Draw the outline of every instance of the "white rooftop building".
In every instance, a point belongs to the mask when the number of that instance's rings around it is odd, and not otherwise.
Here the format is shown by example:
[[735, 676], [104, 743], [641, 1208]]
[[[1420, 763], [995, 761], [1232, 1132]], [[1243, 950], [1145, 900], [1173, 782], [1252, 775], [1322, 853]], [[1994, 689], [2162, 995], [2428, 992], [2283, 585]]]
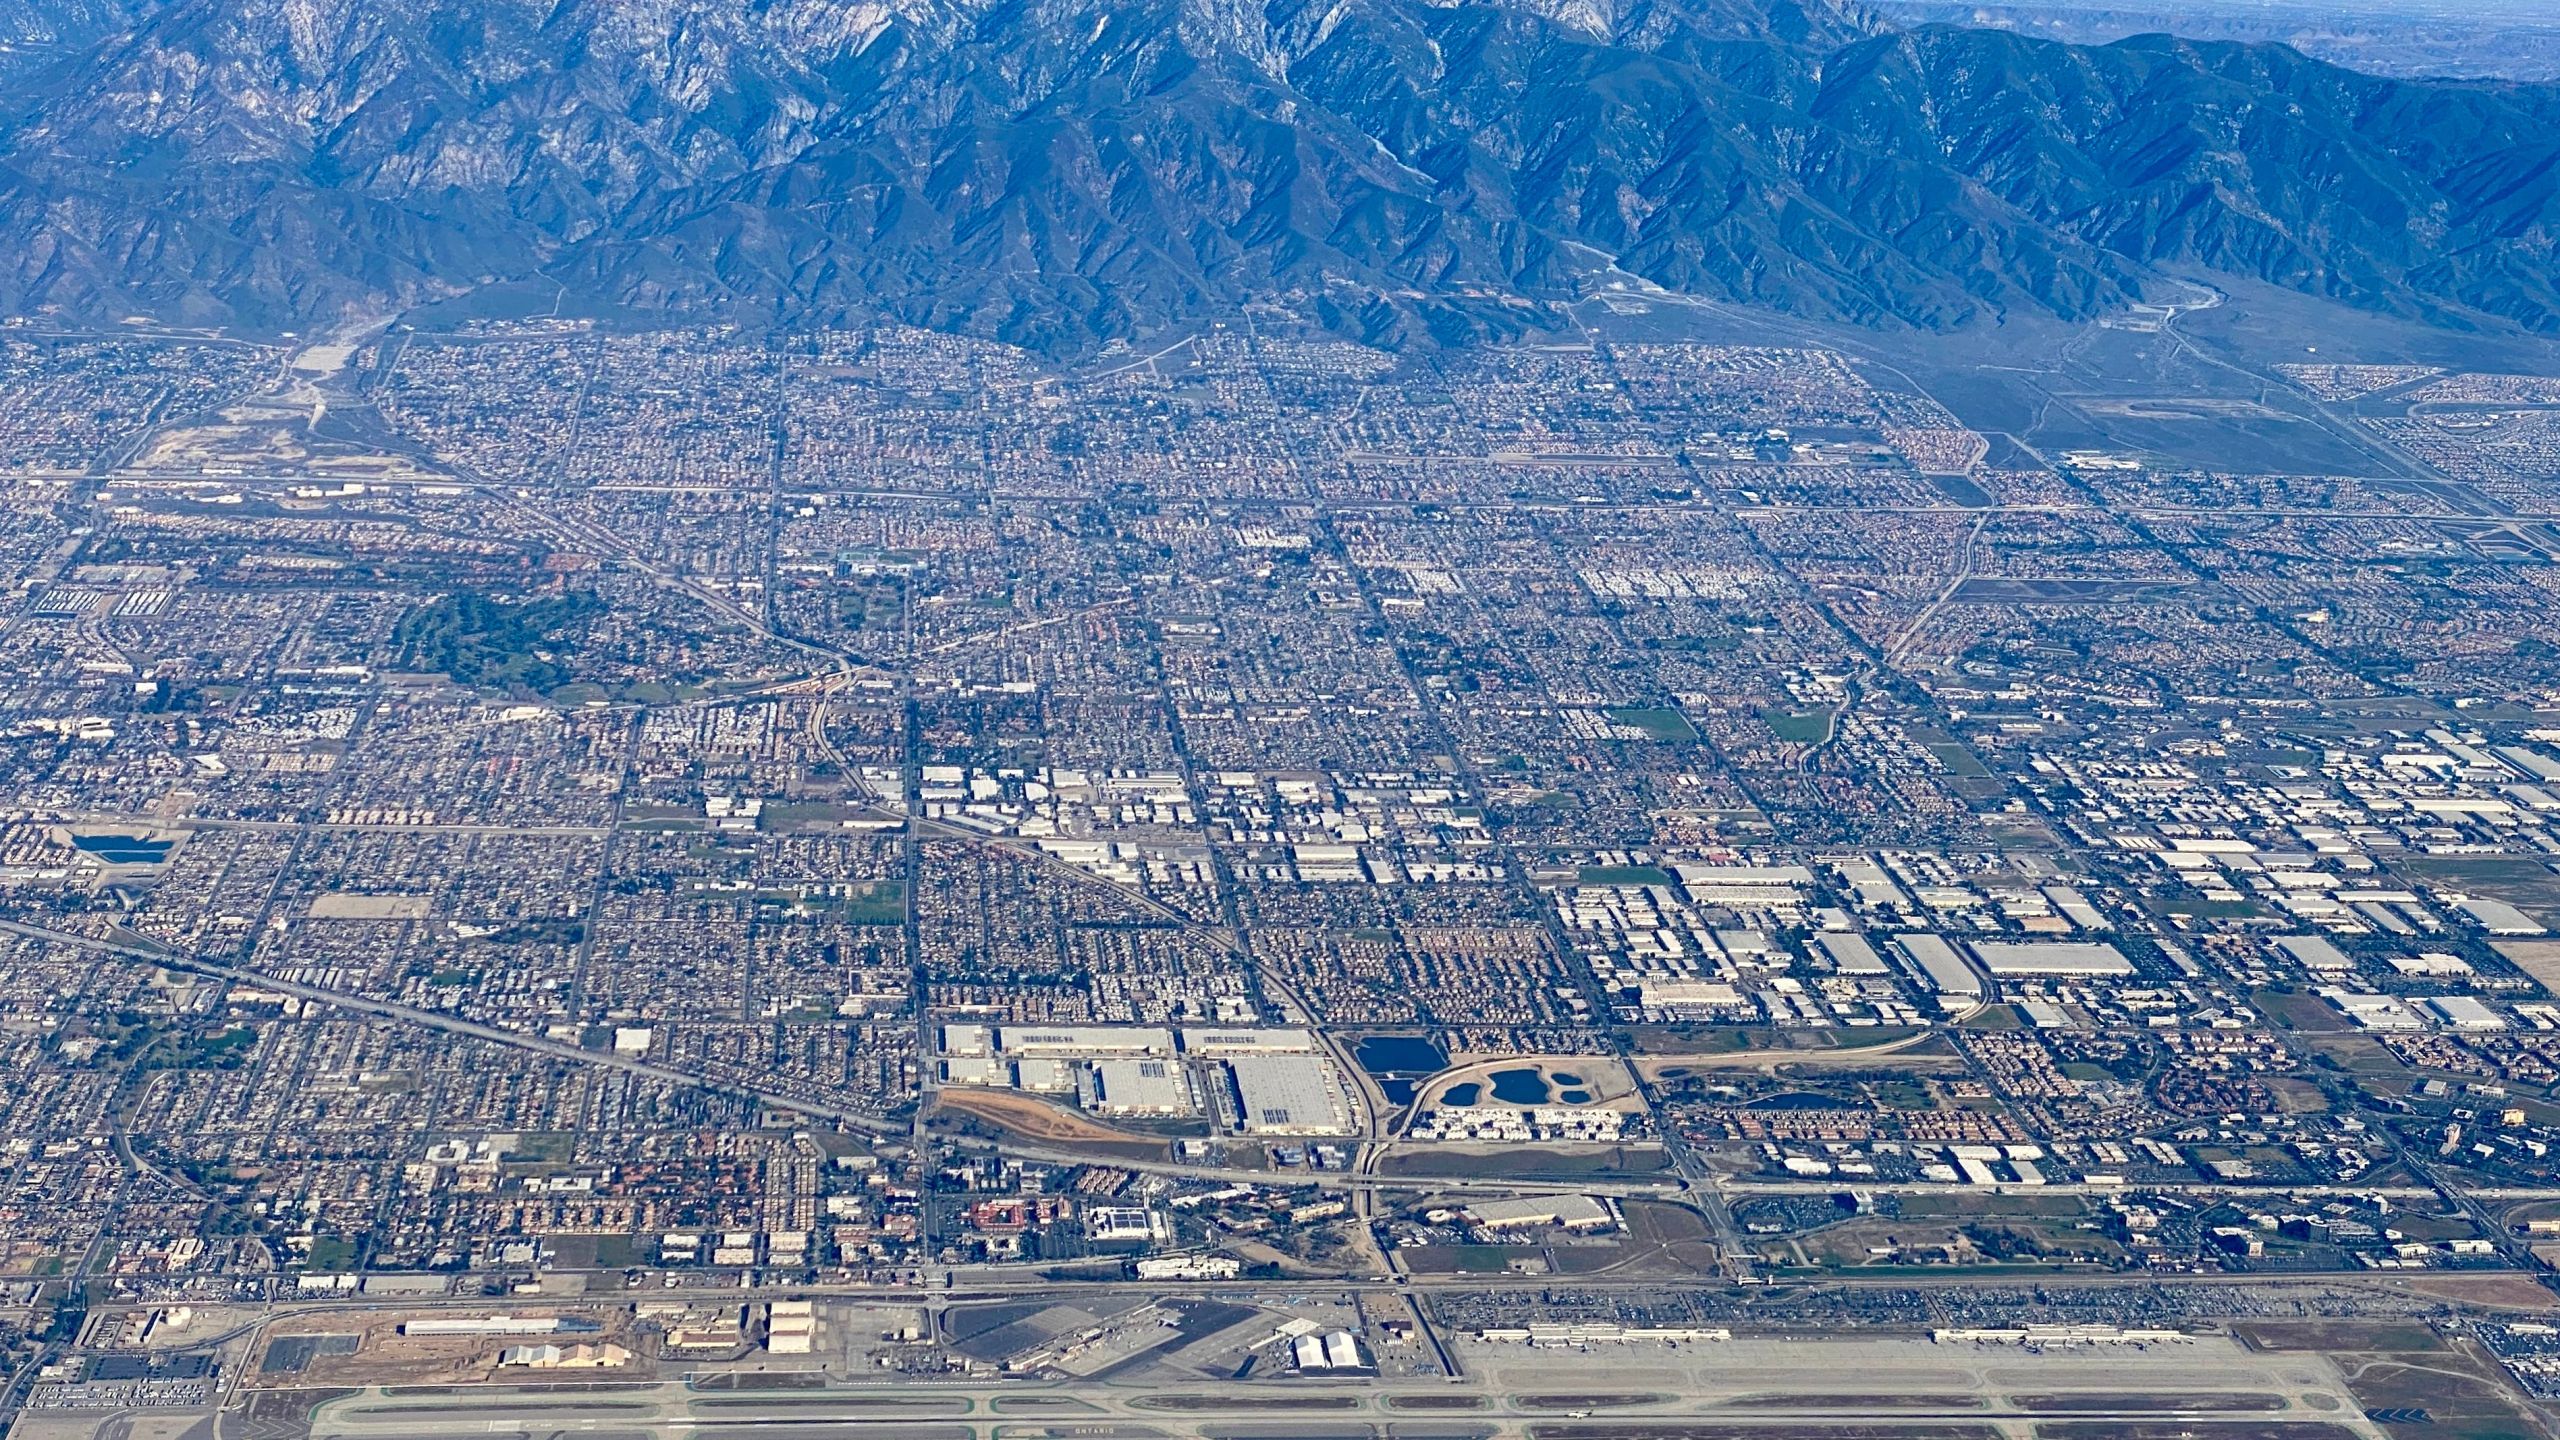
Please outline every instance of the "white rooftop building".
[[1247, 1134], [1343, 1134], [1351, 1129], [1350, 1105], [1330, 1060], [1315, 1054], [1239, 1054], [1224, 1062], [1234, 1088], [1239, 1126]]
[[1968, 942], [1975, 956], [1990, 974], [2000, 978], [2042, 976], [2065, 977], [2107, 977], [2133, 974], [2135, 967], [2114, 945], [2102, 942], [2020, 941], [1983, 941]]
[[1171, 1055], [1174, 1049], [1172, 1033], [1165, 1028], [1136, 1026], [1003, 1026], [995, 1032], [995, 1053], [1011, 1058], [1027, 1056], [1074, 1056]]
[[1087, 1063], [1080, 1095], [1084, 1108], [1100, 1114], [1132, 1116], [1170, 1116], [1196, 1113], [1197, 1105], [1189, 1078], [1182, 1066], [1170, 1060], [1138, 1059], [1103, 1059]]

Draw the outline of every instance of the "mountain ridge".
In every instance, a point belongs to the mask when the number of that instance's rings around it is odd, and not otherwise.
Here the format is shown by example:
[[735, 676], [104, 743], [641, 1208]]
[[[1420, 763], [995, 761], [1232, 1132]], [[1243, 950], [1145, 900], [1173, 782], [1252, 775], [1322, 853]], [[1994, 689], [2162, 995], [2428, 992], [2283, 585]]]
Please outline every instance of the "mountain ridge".
[[1260, 306], [1375, 343], [1455, 342], [1557, 327], [1573, 298], [1645, 285], [1828, 320], [1938, 328], [2028, 312], [2081, 320], [2129, 305], [2168, 270], [2245, 277], [2432, 323], [2558, 329], [2560, 88], [2369, 77], [2274, 47], [2140, 37], [2097, 48], [1940, 25], [1896, 30], [1855, 6], [1791, 0], [1546, 0], [1505, 6], [1413, 0], [977, 0], [831, 5], [812, 0], [583, 0], [395, 5], [385, 0], [130, 0], [106, 34], [94, 0], [54, 28], [94, 37], [39, 66], [0, 131], [0, 309], [306, 329], [539, 279], [597, 307], [789, 325], [888, 317], [1066, 352]]

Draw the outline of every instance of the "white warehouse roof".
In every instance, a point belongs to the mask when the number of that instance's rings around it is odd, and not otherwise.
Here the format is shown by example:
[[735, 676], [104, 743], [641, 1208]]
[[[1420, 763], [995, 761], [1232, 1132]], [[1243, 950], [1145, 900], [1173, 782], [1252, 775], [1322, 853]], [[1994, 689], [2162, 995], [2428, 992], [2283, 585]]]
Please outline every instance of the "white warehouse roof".
[[1234, 1082], [1241, 1126], [1248, 1134], [1340, 1134], [1350, 1129], [1349, 1109], [1327, 1059], [1311, 1054], [1236, 1055], [1224, 1062]]
[[1994, 976], [2112, 976], [2134, 974], [2134, 966], [2115, 946], [2102, 942], [2039, 942], [1971, 941], [1970, 946], [1979, 962]]

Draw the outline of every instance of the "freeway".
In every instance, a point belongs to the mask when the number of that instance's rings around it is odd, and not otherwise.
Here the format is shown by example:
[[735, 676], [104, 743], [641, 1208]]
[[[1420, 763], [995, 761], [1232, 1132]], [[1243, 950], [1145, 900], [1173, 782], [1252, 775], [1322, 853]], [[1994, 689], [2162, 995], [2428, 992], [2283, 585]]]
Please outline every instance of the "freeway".
[[672, 1084], [734, 1094], [874, 1132], [903, 1134], [907, 1126], [845, 1107], [721, 1083], [685, 1071], [610, 1052], [597, 1051], [543, 1037], [484, 1024], [453, 1015], [295, 981], [202, 957], [2, 920], [0, 931], [119, 957], [178, 972], [202, 975], [275, 991], [341, 1009], [488, 1042], [553, 1059], [608, 1068]]
[[[810, 1097], [737, 1085], [657, 1063], [472, 1021], [458, 1016], [276, 977], [260, 971], [167, 950], [2, 920], [0, 931], [160, 967], [273, 990], [350, 1011], [493, 1043], [549, 1059], [609, 1068], [675, 1085], [747, 1097], [761, 1104], [884, 1136], [913, 1137], [913, 1124]], [[1548, 1179], [1414, 1172], [1385, 1174], [1333, 1171], [1294, 1173], [1111, 1156], [1102, 1163], [1135, 1173], [1296, 1188], [1533, 1194], [1581, 1193], [1616, 1197], [1701, 1198], [1697, 1178], [1631, 1179]], [[2213, 1197], [2288, 1195], [2381, 1195], [2396, 1199], [2432, 1197], [2444, 1192], [2434, 1186], [2258, 1186], [2188, 1181], [2135, 1186], [2062, 1183], [2032, 1187], [2042, 1194], [2103, 1195], [2139, 1190]], [[1073, 1147], [1010, 1139], [975, 1143], [1007, 1155], [1068, 1165], [1096, 1164], [1093, 1153]], [[1835, 1181], [1722, 1180], [1721, 1190], [1732, 1195], [1827, 1195], [1847, 1187]], [[2461, 1193], [2477, 1201], [2560, 1200], [2560, 1186], [2482, 1188]], [[1963, 1193], [1966, 1188], [1937, 1182], [1858, 1183], [1854, 1188], [1875, 1193]]]
[[156, 815], [93, 810], [43, 811], [46, 822], [70, 825], [175, 830], [226, 830], [263, 833], [298, 834], [310, 831], [338, 831], [539, 837], [602, 838], [610, 833], [610, 827], [516, 823], [377, 822], [310, 820], [265, 820], [188, 815], [174, 819]]
[[[1864, 1194], [2031, 1194], [2071, 1196], [2103, 1196], [2139, 1193], [2229, 1198], [2290, 1196], [2321, 1197], [2379, 1196], [2395, 1200], [2437, 1198], [2440, 1188], [2422, 1185], [2295, 1184], [2279, 1185], [2200, 1181], [2100, 1183], [2059, 1182], [2030, 1186], [2013, 1183], [1979, 1186], [1937, 1181], [1907, 1181], [1777, 1180], [1726, 1180], [1723, 1187], [1734, 1194], [1825, 1196], [1852, 1189]], [[2560, 1186], [2542, 1187], [2483, 1187], [2462, 1192], [2480, 1200], [2560, 1200]]]
[[1883, 658], [1888, 666], [1896, 665], [1906, 657], [1934, 619], [1953, 599], [1974, 571], [1978, 546], [1990, 517], [1987, 512], [1979, 516], [1961, 538], [1953, 572], [1937, 594], [1884, 649]]
[[[888, 1137], [913, 1138], [914, 1124], [810, 1097], [726, 1082], [665, 1065], [472, 1021], [457, 1016], [304, 983], [225, 963], [150, 947], [0, 920], [0, 931], [174, 970], [272, 990], [357, 1013], [471, 1038], [559, 1061], [609, 1068], [675, 1085], [744, 1097], [765, 1105]], [[1332, 1171], [1300, 1173], [1189, 1164], [1109, 1156], [1100, 1161], [1116, 1169], [1208, 1181], [1235, 1181], [1288, 1188], [1483, 1191], [1507, 1194], [1585, 1193], [1624, 1196], [1667, 1194], [1678, 1188], [1669, 1181], [1572, 1181], [1418, 1173], [1377, 1176]], [[1066, 1165], [1097, 1164], [1094, 1153], [1071, 1146], [1009, 1140], [984, 1147], [1012, 1156]]]

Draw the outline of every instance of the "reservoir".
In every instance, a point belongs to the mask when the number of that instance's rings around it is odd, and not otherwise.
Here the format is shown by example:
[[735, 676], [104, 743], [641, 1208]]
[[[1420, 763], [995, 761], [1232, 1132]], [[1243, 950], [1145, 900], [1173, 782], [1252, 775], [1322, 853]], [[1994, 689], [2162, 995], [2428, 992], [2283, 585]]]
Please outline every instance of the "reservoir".
[[74, 836], [72, 843], [77, 850], [111, 865], [159, 864], [175, 845], [175, 840], [152, 840], [145, 836], [109, 835]]
[[1354, 1060], [1378, 1083], [1383, 1096], [1390, 1104], [1403, 1105], [1412, 1102], [1418, 1082], [1447, 1067], [1447, 1053], [1426, 1036], [1380, 1035], [1363, 1038], [1354, 1046]]

